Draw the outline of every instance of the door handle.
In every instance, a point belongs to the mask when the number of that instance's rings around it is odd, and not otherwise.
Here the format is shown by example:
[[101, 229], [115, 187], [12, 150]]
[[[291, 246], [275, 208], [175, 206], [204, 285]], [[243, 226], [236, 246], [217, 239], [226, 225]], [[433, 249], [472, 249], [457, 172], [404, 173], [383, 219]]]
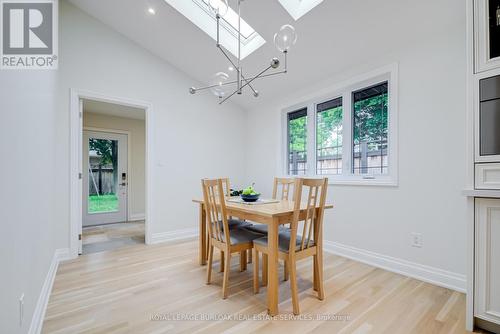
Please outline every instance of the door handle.
[[121, 186], [126, 186], [127, 184], [128, 183], [124, 182], [119, 185]]

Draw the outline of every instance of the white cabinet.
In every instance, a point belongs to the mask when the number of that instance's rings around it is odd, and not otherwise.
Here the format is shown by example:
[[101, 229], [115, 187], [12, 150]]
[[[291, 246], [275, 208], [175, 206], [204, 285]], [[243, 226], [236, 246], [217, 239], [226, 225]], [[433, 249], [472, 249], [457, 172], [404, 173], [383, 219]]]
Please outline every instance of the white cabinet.
[[475, 288], [474, 316], [500, 325], [500, 199], [488, 199], [478, 198], [475, 201], [475, 278]]

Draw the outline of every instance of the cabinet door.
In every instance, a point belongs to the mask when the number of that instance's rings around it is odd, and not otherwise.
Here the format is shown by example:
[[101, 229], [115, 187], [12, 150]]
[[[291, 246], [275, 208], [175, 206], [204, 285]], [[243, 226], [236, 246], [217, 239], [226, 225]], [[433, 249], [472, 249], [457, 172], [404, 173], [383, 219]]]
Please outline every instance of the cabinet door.
[[500, 49], [499, 45], [500, 35], [500, 18], [498, 10], [500, 4], [499, 0], [474, 0], [474, 23], [475, 63], [475, 72], [477, 73], [494, 69], [500, 67]]
[[500, 324], [500, 199], [476, 199], [475, 240], [475, 316], [495, 323]]

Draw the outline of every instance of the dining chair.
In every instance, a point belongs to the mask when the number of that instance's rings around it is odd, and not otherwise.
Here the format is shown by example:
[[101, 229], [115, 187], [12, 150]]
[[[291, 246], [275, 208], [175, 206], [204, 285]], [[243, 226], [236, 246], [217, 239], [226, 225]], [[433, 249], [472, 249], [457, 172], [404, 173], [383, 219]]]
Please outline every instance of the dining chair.
[[[295, 183], [295, 178], [281, 178], [275, 177], [274, 180], [272, 199], [289, 200], [289, 196], [290, 186]], [[268, 226], [265, 224], [253, 224], [250, 226], [246, 226], [245, 228], [251, 231], [266, 234], [268, 233]], [[278, 189], [281, 188], [281, 194], [278, 198]]]
[[[279, 255], [279, 259], [284, 260], [288, 268], [290, 275], [290, 282], [292, 297], [293, 312], [296, 316], [300, 313], [299, 309], [297, 279], [297, 270], [296, 265], [297, 261], [313, 256], [314, 277], [313, 288], [317, 291], [319, 301], [324, 299], [323, 281], [322, 244], [322, 225], [324, 214], [324, 210], [328, 185], [328, 178], [312, 179], [296, 178], [294, 188], [294, 211], [290, 230], [280, 231], [278, 235], [279, 239], [278, 245]], [[254, 246], [254, 292], [259, 293], [259, 252], [268, 255], [268, 239], [266, 237], [253, 240]], [[308, 190], [305, 208], [301, 205], [302, 195], [304, 190]], [[267, 277], [267, 267], [263, 265], [263, 277]], [[305, 215], [301, 215], [301, 211], [305, 210]]]
[[[295, 180], [294, 178], [275, 177], [273, 185], [272, 199], [289, 200], [290, 187], [294, 184]], [[251, 231], [267, 235], [268, 231], [268, 226], [265, 224], [254, 224], [247, 226], [244, 227]], [[287, 264], [284, 262], [284, 280], [287, 281], [289, 277], [288, 268]], [[267, 264], [267, 255], [263, 254], [263, 265]], [[264, 277], [263, 281], [267, 283], [267, 277]], [[285, 226], [280, 226], [280, 230], [286, 228]], [[281, 189], [279, 198], [278, 196], [278, 192]]]
[[211, 284], [211, 277], [214, 248], [218, 248], [219, 250], [223, 251], [225, 263], [223, 267], [223, 287], [222, 285], [223, 298], [226, 299], [228, 294], [228, 284], [229, 278], [231, 254], [245, 252], [253, 247], [253, 240], [262, 236], [243, 229], [235, 228], [231, 229], [228, 222], [229, 220], [227, 213], [222, 179], [214, 179], [210, 180], [204, 179], [202, 182], [203, 193], [206, 213], [209, 237], [208, 267], [207, 268], [207, 284]]
[[[247, 226], [251, 226], [252, 224], [242, 220], [233, 217], [229, 217], [228, 223], [230, 229], [237, 228], [241, 228]], [[246, 263], [252, 263], [252, 252], [249, 250], [248, 254], [245, 252], [241, 252], [240, 257], [240, 270], [242, 271], [246, 270]], [[225, 177], [226, 178], [221, 178], [223, 185], [223, 192], [226, 197], [231, 197], [231, 187], [229, 178]], [[224, 268], [224, 253], [221, 249], [220, 254], [220, 272], [223, 272]], [[207, 248], [206, 253], [208, 259], [208, 250], [209, 244], [207, 241], [206, 245]]]
[[278, 199], [277, 195], [278, 189], [280, 186], [281, 188], [281, 195], [280, 199], [283, 200], [288, 200], [289, 198], [290, 186], [294, 184], [295, 180], [294, 178], [281, 178], [275, 177], [274, 179], [273, 194], [272, 198], [274, 199]]

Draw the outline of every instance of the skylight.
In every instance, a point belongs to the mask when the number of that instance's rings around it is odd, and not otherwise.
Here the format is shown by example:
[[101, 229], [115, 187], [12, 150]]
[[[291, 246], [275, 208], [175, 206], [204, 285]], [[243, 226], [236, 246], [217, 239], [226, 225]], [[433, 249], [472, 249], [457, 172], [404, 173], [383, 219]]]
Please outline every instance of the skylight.
[[284, 7], [295, 20], [297, 20], [315, 7], [320, 4], [324, 0], [279, 0], [280, 4]]
[[[215, 40], [217, 39], [217, 28], [215, 14], [208, 5], [208, 0], [164, 0], [166, 2]], [[238, 15], [233, 9], [229, 8], [227, 12], [221, 19], [221, 27], [219, 35], [219, 40], [221, 45], [236, 57], [238, 54]], [[266, 42], [248, 23], [241, 19], [241, 60], [262, 46]]]

